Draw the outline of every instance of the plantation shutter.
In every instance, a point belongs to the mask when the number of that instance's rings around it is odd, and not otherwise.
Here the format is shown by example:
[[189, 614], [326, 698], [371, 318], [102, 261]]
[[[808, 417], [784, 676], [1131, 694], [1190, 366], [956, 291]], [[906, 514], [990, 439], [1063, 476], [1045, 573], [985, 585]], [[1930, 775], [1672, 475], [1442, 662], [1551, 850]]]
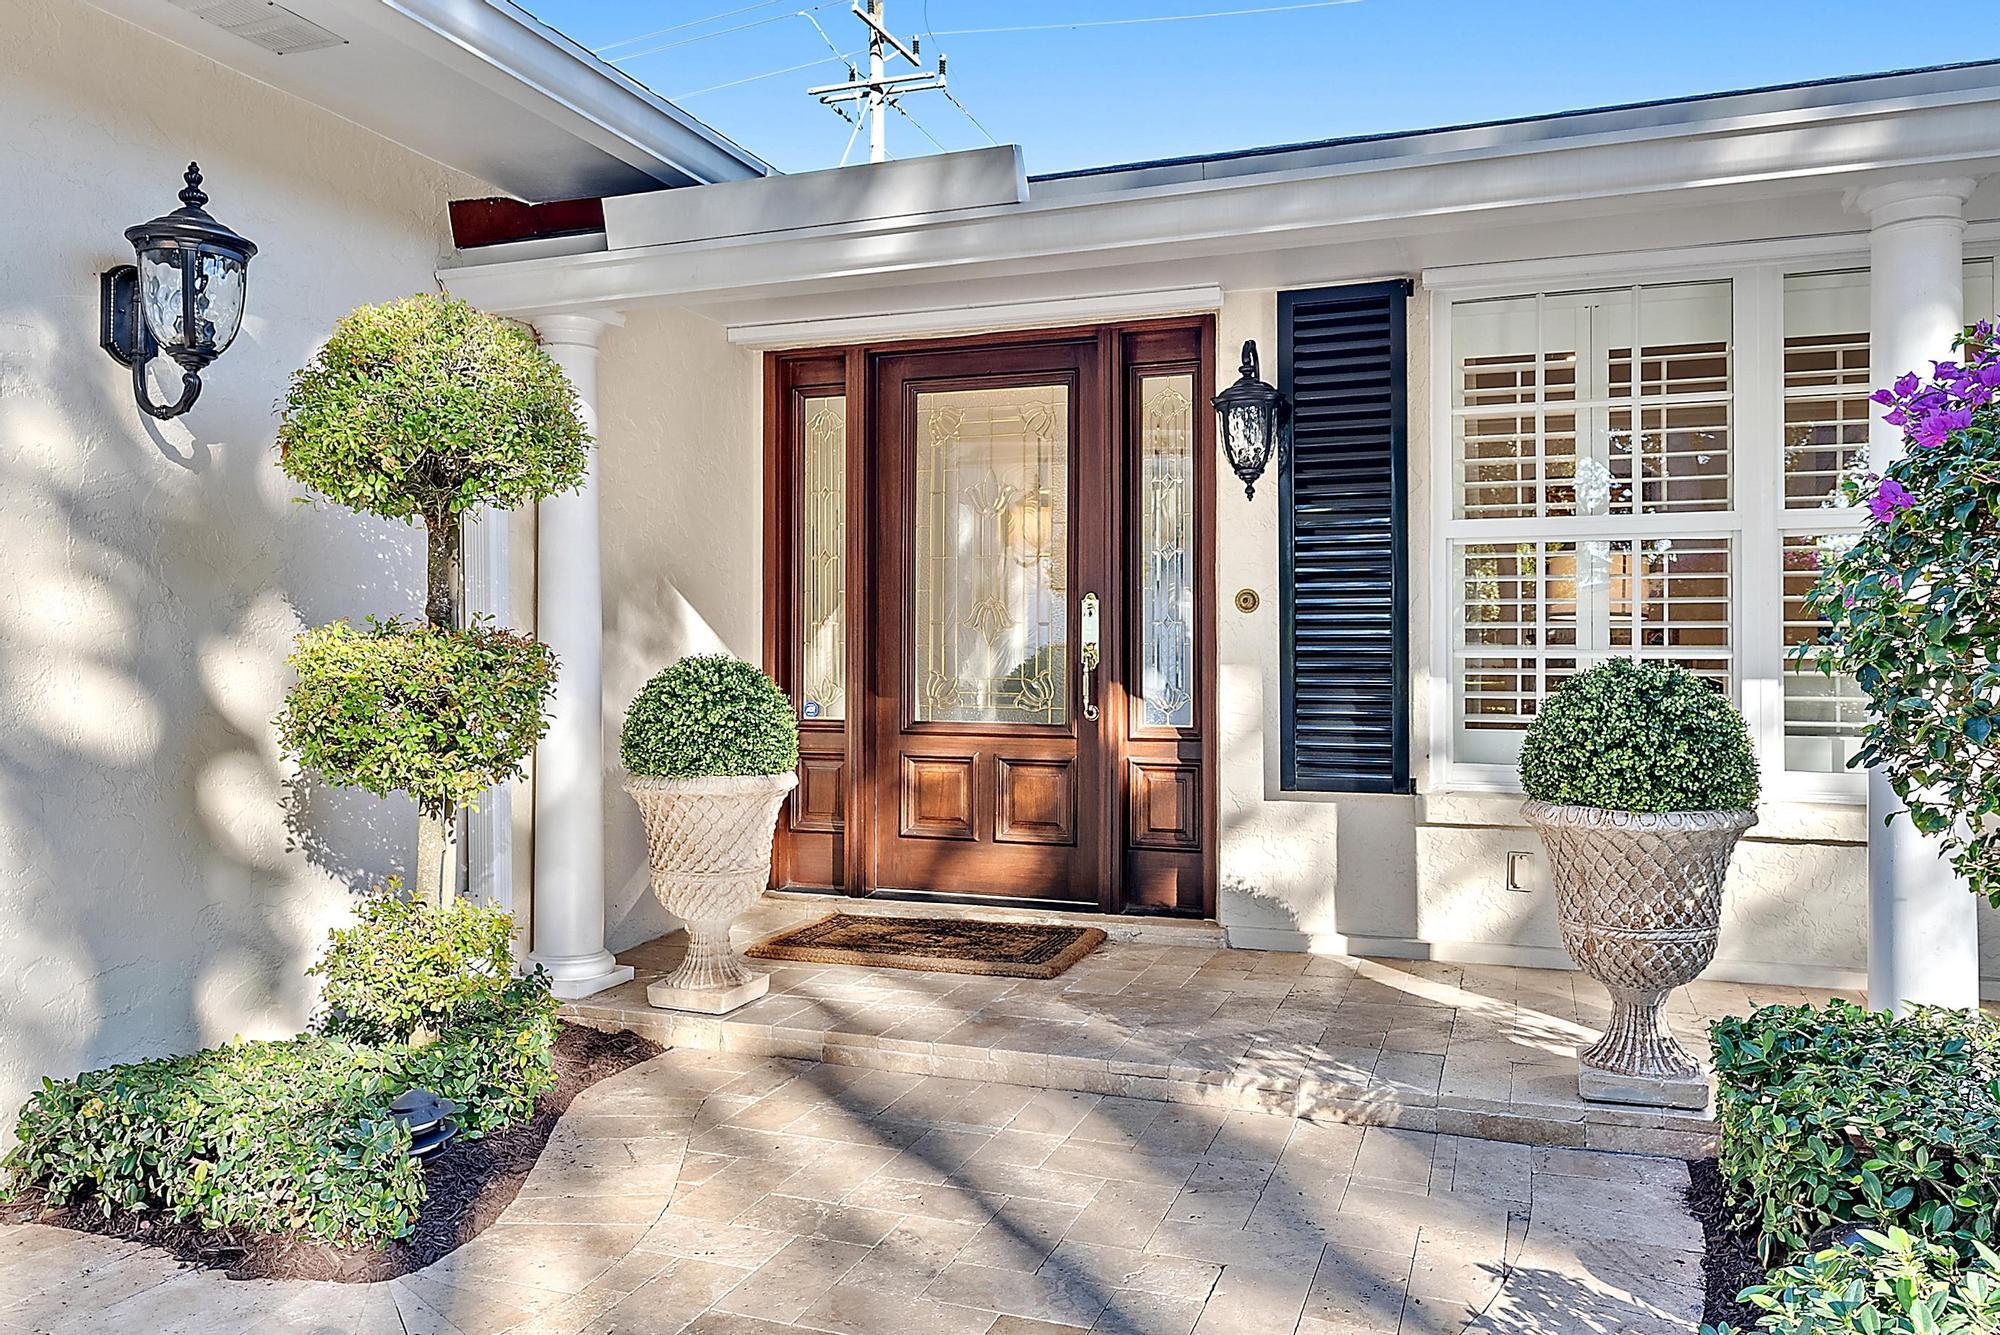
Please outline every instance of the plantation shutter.
[[1291, 447], [1280, 476], [1281, 635], [1284, 787], [1292, 789], [1346, 792], [1410, 792], [1406, 519], [1406, 426], [1405, 309], [1412, 284], [1400, 281], [1281, 293], [1279, 304], [1279, 386], [1292, 404]]

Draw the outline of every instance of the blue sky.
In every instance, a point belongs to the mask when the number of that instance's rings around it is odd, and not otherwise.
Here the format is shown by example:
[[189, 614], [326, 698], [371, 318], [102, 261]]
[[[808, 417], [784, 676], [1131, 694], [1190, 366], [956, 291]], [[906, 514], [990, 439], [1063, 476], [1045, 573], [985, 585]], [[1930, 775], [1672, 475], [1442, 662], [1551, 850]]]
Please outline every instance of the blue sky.
[[[924, 55], [944, 51], [960, 109], [935, 93], [909, 99], [910, 119], [891, 116], [889, 151], [898, 158], [988, 143], [972, 116], [999, 141], [1023, 144], [1029, 171], [1038, 172], [1343, 135], [1425, 127], [1888, 69], [2000, 57], [2000, 24], [1909, 20], [1916, 7], [1902, 0], [1371, 0], [1305, 6], [1286, 0], [887, 0], [889, 25], [900, 34], [925, 33]], [[522, 0], [531, 11], [788, 172], [837, 163], [850, 129], [803, 90], [844, 76], [827, 43], [849, 52], [863, 46], [862, 27], [840, 0]], [[1114, 20], [1248, 9], [1276, 11], [1182, 21], [1108, 24]]]

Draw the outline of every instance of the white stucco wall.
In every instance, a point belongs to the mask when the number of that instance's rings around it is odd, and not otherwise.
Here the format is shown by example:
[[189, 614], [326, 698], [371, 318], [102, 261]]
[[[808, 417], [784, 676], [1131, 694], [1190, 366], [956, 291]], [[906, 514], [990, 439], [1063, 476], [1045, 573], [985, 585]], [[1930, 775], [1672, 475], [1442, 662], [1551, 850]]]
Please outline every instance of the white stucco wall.
[[722, 326], [683, 311], [655, 308], [629, 311], [625, 325], [608, 333], [600, 351], [599, 392], [600, 489], [605, 610], [606, 916], [608, 945], [615, 951], [652, 938], [677, 925], [649, 892], [643, 831], [635, 805], [623, 791], [617, 739], [628, 704], [651, 676], [687, 653], [726, 652], [756, 663], [762, 660], [762, 557], [761, 356], [729, 344]]
[[[275, 463], [273, 402], [336, 317], [355, 305], [431, 287], [451, 195], [489, 192], [425, 159], [72, 0], [9, 0], [0, 10], [0, 238], [0, 545], [7, 567], [0, 608], [0, 1126], [38, 1077], [249, 1035], [292, 1033], [310, 1004], [303, 967], [350, 902], [349, 887], [397, 869], [415, 835], [411, 808], [341, 793], [307, 793], [296, 836], [286, 829], [286, 778], [270, 728], [286, 679], [282, 661], [298, 628], [338, 617], [415, 611], [421, 598], [420, 549], [408, 529], [296, 504]], [[202, 400], [188, 417], [156, 424], [134, 407], [127, 373], [97, 348], [98, 271], [132, 257], [122, 229], [171, 208], [189, 159], [200, 159], [217, 216], [257, 241], [243, 332], [206, 378]]]

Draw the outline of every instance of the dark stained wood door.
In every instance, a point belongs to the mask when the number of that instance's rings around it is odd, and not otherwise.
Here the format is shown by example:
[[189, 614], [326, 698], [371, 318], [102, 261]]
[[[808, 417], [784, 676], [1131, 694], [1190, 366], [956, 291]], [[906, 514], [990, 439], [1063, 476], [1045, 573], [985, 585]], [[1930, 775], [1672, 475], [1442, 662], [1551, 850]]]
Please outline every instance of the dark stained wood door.
[[[1213, 914], [1215, 840], [1214, 546], [1213, 323], [1203, 317], [1120, 326], [772, 354], [766, 361], [766, 664], [800, 710], [801, 780], [778, 830], [775, 883], [849, 893], [985, 898], [1120, 911]], [[1085, 690], [1082, 658], [1085, 595], [1096, 595], [1099, 661]]]
[[1112, 906], [1111, 814], [1103, 707], [1108, 664], [1084, 672], [1087, 621], [1099, 655], [1114, 654], [1122, 601], [1110, 560], [1117, 530], [1102, 351], [1096, 338], [880, 356], [874, 370], [876, 488], [869, 541], [875, 590], [870, 775], [876, 888]]

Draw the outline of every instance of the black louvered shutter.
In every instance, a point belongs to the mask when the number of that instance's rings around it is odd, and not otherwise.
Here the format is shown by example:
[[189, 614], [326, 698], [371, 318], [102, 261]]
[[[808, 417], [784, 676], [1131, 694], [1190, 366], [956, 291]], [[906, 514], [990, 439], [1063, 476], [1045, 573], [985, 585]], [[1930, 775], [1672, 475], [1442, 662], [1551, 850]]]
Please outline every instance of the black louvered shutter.
[[1405, 309], [1412, 285], [1399, 281], [1281, 293], [1279, 303], [1279, 385], [1293, 409], [1291, 449], [1280, 479], [1283, 783], [1290, 789], [1355, 792], [1409, 792], [1412, 788], [1409, 762]]

